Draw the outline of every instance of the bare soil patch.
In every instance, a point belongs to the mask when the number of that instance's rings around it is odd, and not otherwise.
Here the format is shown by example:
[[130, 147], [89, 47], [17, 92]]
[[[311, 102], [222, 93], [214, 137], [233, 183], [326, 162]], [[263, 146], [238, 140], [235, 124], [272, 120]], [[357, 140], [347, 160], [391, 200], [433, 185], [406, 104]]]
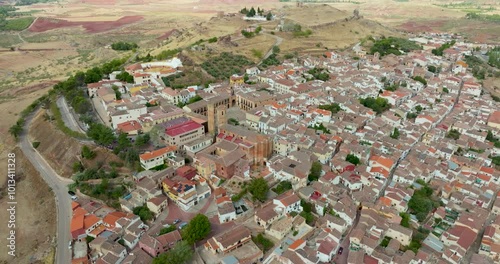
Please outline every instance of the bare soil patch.
[[[100, 167], [109, 168], [109, 162], [121, 162], [121, 160], [114, 154], [103, 148], [91, 146], [97, 154], [95, 158], [90, 161], [88, 160], [81, 160], [80, 155], [83, 144], [77, 140], [66, 135], [57, 129], [54, 124], [44, 119], [45, 111], [40, 111], [31, 126], [29, 134], [31, 141], [38, 141], [40, 144], [37, 150], [47, 161], [52, 168], [60, 175], [67, 178], [71, 177], [73, 174], [73, 163], [81, 161], [86, 168], [94, 167]], [[122, 167], [117, 171], [121, 173], [131, 173], [126, 167]]]
[[[16, 155], [16, 243], [16, 258], [12, 259], [6, 254], [0, 254], [0, 262], [11, 263], [42, 263], [46, 257], [52, 253], [56, 232], [56, 216], [55, 199], [51, 190], [39, 174], [18, 148], [13, 151]], [[0, 201], [0, 211], [7, 212], [8, 205], [6, 195], [2, 191]], [[10, 231], [6, 224], [0, 225], [0, 234], [6, 234]], [[7, 239], [0, 239], [0, 246], [6, 253], [7, 245]], [[7, 213], [2, 213], [0, 219], [2, 223], [7, 223]], [[4, 186], [4, 181], [0, 185]]]
[[89, 33], [96, 33], [103, 32], [115, 29], [125, 25], [134, 23], [139, 21], [144, 18], [141, 16], [126, 16], [114, 21], [71, 21], [59, 19], [42, 18], [38, 18], [35, 23], [30, 26], [29, 31], [34, 32], [44, 32], [49, 30], [70, 27], [82, 26]]

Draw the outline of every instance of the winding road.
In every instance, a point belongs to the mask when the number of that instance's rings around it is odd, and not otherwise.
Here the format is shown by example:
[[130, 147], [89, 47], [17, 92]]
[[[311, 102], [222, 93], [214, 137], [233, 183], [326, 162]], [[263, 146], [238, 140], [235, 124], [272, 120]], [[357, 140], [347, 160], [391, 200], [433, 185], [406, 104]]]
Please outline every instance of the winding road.
[[28, 138], [28, 130], [34, 115], [34, 113], [25, 119], [26, 120], [23, 133], [19, 137], [19, 144], [20, 148], [26, 157], [40, 174], [44, 180], [52, 190], [55, 196], [57, 213], [57, 232], [56, 230], [57, 244], [55, 258], [55, 263], [71, 263], [71, 252], [68, 248], [69, 241], [71, 240], [70, 229], [70, 225], [72, 213], [71, 206], [71, 201], [67, 192], [68, 190], [67, 185], [73, 182], [72, 180], [64, 178], [58, 175], [39, 153], [32, 147], [32, 144]]
[[67, 127], [74, 131], [79, 132], [85, 134], [85, 131], [81, 128], [73, 115], [70, 111], [66, 102], [65, 98], [62, 96], [56, 101], [57, 107], [61, 110], [61, 114], [63, 121]]

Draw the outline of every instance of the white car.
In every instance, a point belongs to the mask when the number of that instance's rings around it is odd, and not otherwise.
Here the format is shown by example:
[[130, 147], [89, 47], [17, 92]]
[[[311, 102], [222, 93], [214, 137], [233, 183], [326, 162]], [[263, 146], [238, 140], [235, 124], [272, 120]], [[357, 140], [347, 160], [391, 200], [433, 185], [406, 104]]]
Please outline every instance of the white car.
[[68, 247], [70, 250], [72, 247], [72, 242], [70, 239]]

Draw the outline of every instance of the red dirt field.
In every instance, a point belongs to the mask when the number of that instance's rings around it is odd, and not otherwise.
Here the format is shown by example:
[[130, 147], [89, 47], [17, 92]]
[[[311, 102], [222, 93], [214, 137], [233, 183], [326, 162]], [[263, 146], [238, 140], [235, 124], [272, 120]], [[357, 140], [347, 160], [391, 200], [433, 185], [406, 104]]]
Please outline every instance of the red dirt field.
[[405, 23], [398, 26], [398, 28], [399, 28], [407, 32], [436, 32], [436, 28], [438, 28], [444, 25], [445, 21], [422, 22], [414, 22], [410, 21]]
[[81, 2], [85, 4], [100, 5], [115, 5], [116, 3], [116, 1], [114, 0], [82, 0]]
[[165, 33], [156, 39], [159, 40], [163, 40], [167, 39], [174, 33], [180, 32], [176, 29], [173, 29]]
[[34, 32], [44, 32], [49, 30], [62, 28], [69, 27], [81, 26], [86, 29], [87, 32], [92, 33], [98, 33], [107, 31], [115, 29], [125, 25], [137, 22], [144, 18], [141, 16], [126, 16], [114, 21], [70, 21], [58, 19], [44, 18], [39, 18], [30, 26], [29, 31]]

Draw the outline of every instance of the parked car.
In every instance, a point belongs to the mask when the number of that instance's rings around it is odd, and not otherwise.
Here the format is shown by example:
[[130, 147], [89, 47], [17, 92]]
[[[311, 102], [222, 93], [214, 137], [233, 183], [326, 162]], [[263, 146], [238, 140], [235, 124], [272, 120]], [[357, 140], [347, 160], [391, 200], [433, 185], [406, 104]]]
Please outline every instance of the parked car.
[[184, 222], [179, 225], [179, 230], [184, 228], [184, 227], [188, 225], [188, 223], [186, 222]]
[[182, 221], [179, 219], [175, 219], [173, 222], [174, 225]]
[[343, 247], [340, 247], [338, 251], [338, 255], [342, 255], [343, 249]]
[[75, 192], [72, 191], [68, 191], [68, 194], [72, 196], [75, 196], [76, 195]]
[[72, 242], [70, 239], [68, 247], [70, 250], [72, 247]]

